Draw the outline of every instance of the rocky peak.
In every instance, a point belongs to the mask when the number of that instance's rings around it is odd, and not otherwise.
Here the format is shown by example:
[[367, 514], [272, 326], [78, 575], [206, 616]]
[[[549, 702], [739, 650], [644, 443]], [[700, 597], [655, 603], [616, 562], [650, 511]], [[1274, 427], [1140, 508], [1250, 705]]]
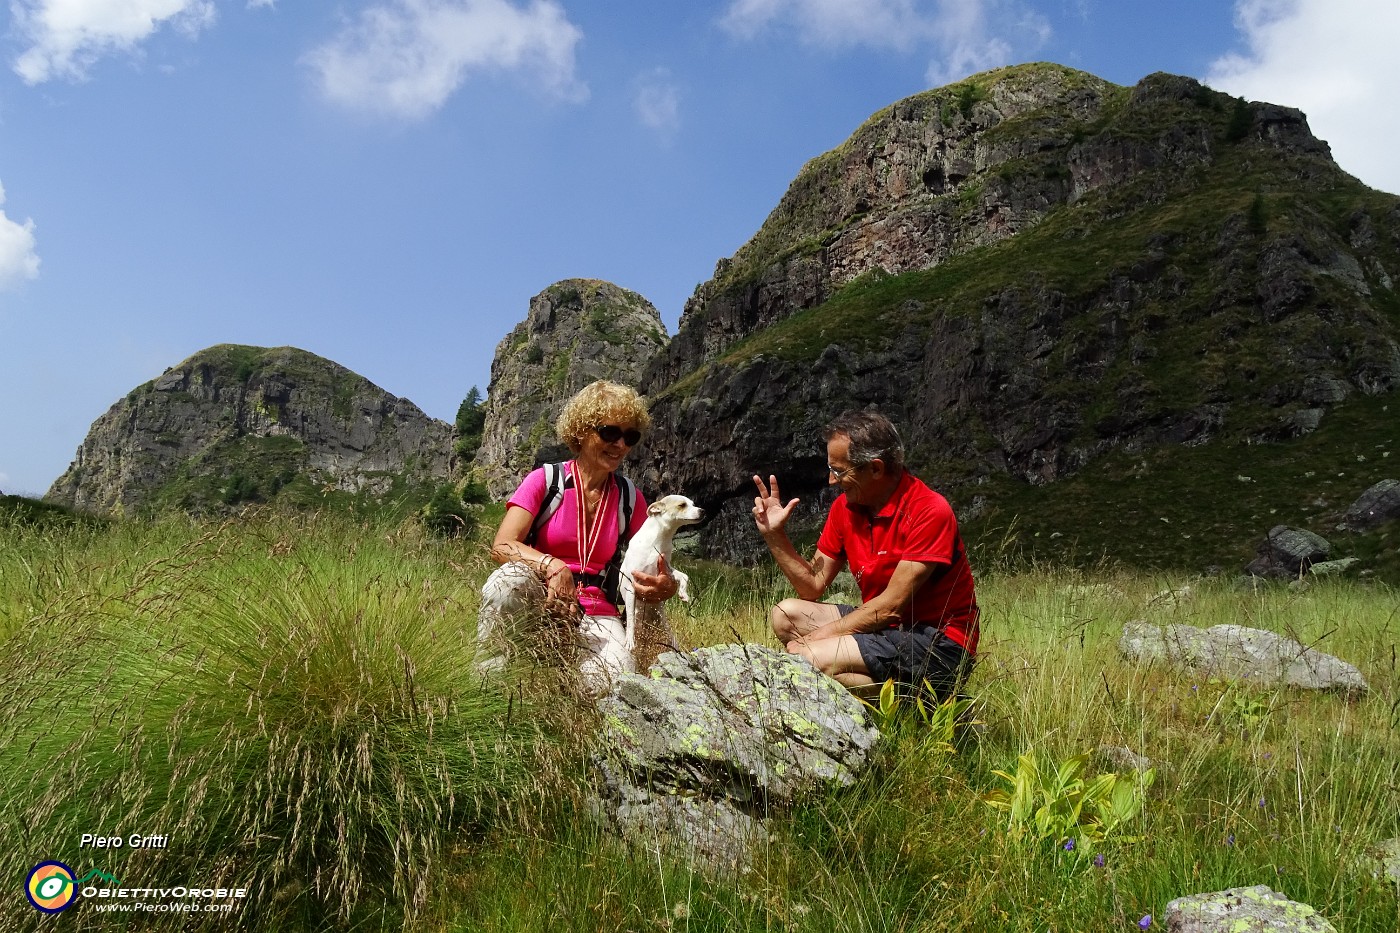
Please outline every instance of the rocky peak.
[[129, 393], [94, 423], [68, 470], [54, 484], [45, 498], [88, 511], [119, 514], [166, 506], [202, 511], [247, 501], [265, 501], [298, 491], [388, 493], [397, 482], [428, 483], [448, 476], [452, 426], [428, 417], [411, 402], [390, 394], [338, 364], [299, 349], [219, 345], [200, 352]]
[[760, 229], [688, 302], [677, 335], [642, 380], [658, 426], [647, 451], [650, 484], [685, 492], [711, 508], [734, 501], [740, 523], [753, 472], [785, 473], [784, 491], [813, 500], [823, 484], [819, 427], [845, 407], [878, 406], [906, 429], [912, 466], [939, 485], [980, 484], [1001, 476], [1036, 485], [1061, 479], [1111, 450], [1157, 444], [1257, 443], [1308, 434], [1330, 406], [1355, 393], [1374, 395], [1400, 387], [1400, 336], [1393, 283], [1400, 270], [1400, 200], [1365, 188], [1339, 170], [1297, 109], [1230, 98], [1183, 77], [1154, 73], [1129, 89], [1059, 65], [1004, 68], [898, 102], [874, 114], [845, 143], [807, 163]]
[[666, 345], [666, 330], [655, 307], [641, 295], [600, 280], [568, 279], [550, 286], [530, 300], [527, 316], [498, 346], [492, 364], [483, 441], [474, 463], [494, 496], [503, 497], [512, 491], [524, 475], [538, 463], [567, 458], [568, 452], [554, 439], [553, 424], [563, 403], [587, 384], [604, 378], [636, 387], [645, 364]]

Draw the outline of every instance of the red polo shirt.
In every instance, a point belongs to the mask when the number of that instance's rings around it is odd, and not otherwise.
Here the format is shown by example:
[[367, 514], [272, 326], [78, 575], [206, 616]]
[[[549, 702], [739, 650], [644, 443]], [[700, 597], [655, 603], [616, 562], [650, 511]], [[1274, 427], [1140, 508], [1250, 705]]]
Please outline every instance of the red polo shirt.
[[864, 603], [884, 592], [900, 560], [940, 564], [914, 595], [908, 621], [940, 625], [948, 636], [975, 655], [979, 634], [973, 578], [957, 532], [957, 521], [947, 500], [906, 470], [893, 495], [872, 519], [864, 508], [849, 506], [844, 492], [832, 505], [818, 544], [819, 550], [832, 560], [844, 558], [860, 588]]

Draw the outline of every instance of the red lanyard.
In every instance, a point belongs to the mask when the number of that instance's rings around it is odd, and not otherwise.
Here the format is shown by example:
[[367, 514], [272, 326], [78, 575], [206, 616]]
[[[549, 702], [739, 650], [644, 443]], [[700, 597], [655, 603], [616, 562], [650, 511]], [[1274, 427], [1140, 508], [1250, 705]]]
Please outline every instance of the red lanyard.
[[587, 573], [587, 567], [601, 537], [602, 517], [611, 487], [612, 479], [610, 474], [604, 487], [590, 525], [586, 515], [586, 490], [576, 468], [574, 474], [577, 511], [577, 520], [576, 533], [580, 565], [579, 573]]

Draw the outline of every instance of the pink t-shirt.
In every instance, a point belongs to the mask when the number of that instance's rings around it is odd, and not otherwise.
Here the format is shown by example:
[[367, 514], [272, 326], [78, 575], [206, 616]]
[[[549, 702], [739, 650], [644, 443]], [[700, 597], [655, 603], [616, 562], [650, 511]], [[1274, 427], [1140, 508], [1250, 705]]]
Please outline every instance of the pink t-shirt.
[[[566, 482], [560, 506], [539, 530], [534, 547], [561, 560], [575, 573], [601, 574], [616, 552], [618, 543], [617, 528], [621, 486], [611, 477], [604, 498], [597, 542], [585, 568], [580, 566], [580, 550], [578, 540], [578, 499], [573, 482]], [[507, 505], [523, 508], [533, 516], [538, 514], [548, 489], [543, 468], [530, 472], [509, 499]], [[579, 599], [585, 614], [592, 616], [618, 616], [620, 612], [595, 585], [578, 589]], [[636, 506], [631, 517], [627, 540], [637, 533], [646, 519], [647, 503], [638, 489]], [[572, 460], [565, 465], [565, 476], [571, 476], [574, 468]]]

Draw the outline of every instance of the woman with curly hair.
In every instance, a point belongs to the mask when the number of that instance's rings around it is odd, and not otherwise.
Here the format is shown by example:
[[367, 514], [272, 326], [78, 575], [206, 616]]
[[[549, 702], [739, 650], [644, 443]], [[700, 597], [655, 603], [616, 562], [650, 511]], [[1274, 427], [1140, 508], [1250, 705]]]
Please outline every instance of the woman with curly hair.
[[[601, 379], [585, 387], [566, 403], [555, 425], [557, 436], [574, 455], [559, 471], [552, 490], [547, 467], [538, 468], [528, 474], [508, 500], [506, 512], [494, 539], [491, 555], [500, 566], [484, 585], [477, 638], [488, 657], [482, 667], [498, 667], [533, 621], [573, 626], [580, 671], [588, 688], [599, 693], [615, 675], [636, 670], [636, 660], [626, 646], [620, 596], [615, 592], [615, 555], [645, 522], [647, 503], [616, 471], [651, 425], [644, 401], [633, 389]], [[635, 591], [639, 599], [661, 602], [677, 594], [677, 582], [663, 562], [656, 575], [635, 573]], [[632, 517], [620, 535], [622, 519], [630, 505]]]

